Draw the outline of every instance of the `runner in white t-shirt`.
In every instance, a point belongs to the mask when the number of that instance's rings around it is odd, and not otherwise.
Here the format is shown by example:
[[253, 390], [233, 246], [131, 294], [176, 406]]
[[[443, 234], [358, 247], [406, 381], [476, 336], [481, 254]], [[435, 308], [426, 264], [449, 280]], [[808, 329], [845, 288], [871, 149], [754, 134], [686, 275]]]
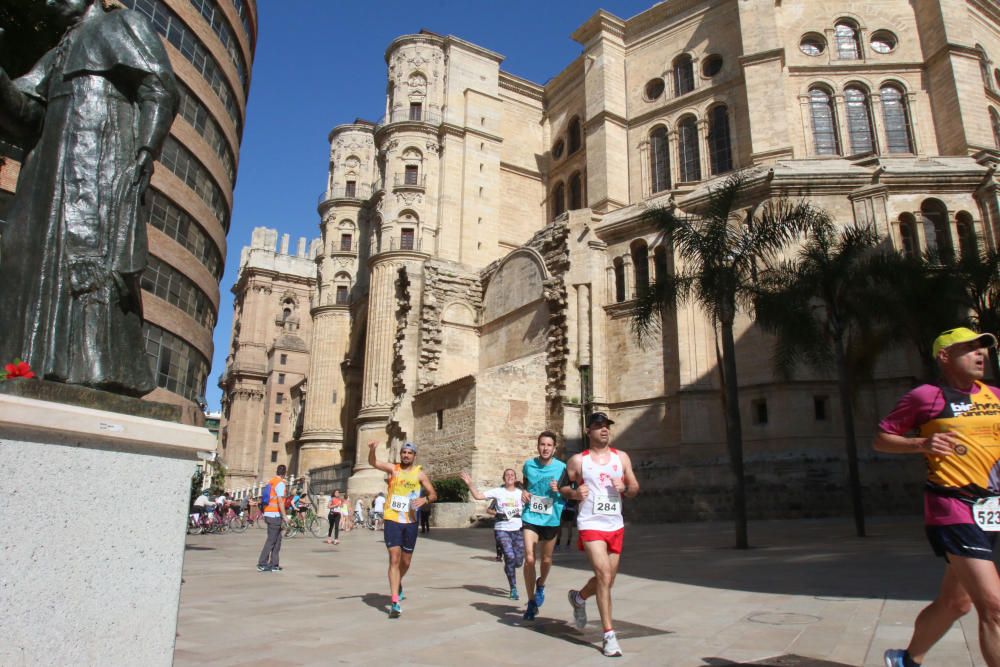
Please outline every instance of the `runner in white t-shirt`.
[[523, 507], [522, 490], [518, 487], [516, 472], [512, 469], [506, 469], [503, 474], [504, 486], [491, 489], [481, 494], [474, 485], [469, 475], [463, 472], [460, 476], [468, 487], [473, 498], [480, 500], [493, 499], [496, 504], [496, 522], [494, 526], [495, 535], [504, 555], [504, 569], [510, 588], [509, 598], [518, 601], [519, 596], [516, 584], [516, 570], [522, 566], [525, 554], [521, 515]]
[[[594, 573], [582, 589], [569, 591], [569, 600], [573, 608], [575, 625], [581, 630], [587, 622], [585, 600], [596, 594], [598, 607], [604, 631], [603, 650], [605, 656], [620, 656], [622, 652], [613, 629], [611, 590], [619, 566], [624, 530], [622, 511], [622, 497], [633, 498], [639, 493], [639, 486], [627, 454], [611, 447], [610, 426], [614, 423], [603, 411], [590, 414], [587, 421], [588, 449], [572, 457], [567, 464], [566, 475], [569, 482], [560, 487], [560, 493], [566, 498], [579, 501], [577, 520], [580, 550], [585, 551]], [[575, 481], [577, 488], [571, 486]]]

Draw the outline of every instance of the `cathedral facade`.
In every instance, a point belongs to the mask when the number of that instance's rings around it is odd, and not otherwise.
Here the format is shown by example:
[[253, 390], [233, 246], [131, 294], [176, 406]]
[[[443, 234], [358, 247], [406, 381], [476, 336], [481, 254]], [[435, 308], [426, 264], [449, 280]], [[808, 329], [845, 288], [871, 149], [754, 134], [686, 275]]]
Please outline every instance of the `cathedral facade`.
[[[237, 326], [224, 379], [223, 457], [236, 481], [267, 479], [274, 461], [293, 461], [298, 473], [337, 466], [351, 496], [382, 490], [384, 477], [367, 465], [368, 442], [379, 442], [379, 456], [392, 459], [403, 442], [414, 441], [432, 478], [452, 477], [464, 469], [485, 484], [532, 454], [539, 430], [556, 430], [567, 453], [582, 449], [584, 415], [600, 408], [615, 420], [613, 440], [631, 454], [644, 489], [634, 516], [655, 520], [725, 516], [731, 503], [714, 326], [696, 305], [685, 305], [665, 317], [656, 340], [637, 341], [631, 326], [635, 295], [677, 262], [674, 249], [643, 213], [658, 205], [696, 212], [713, 188], [734, 172], [744, 172], [751, 204], [779, 196], [808, 199], [842, 223], [868, 222], [900, 252], [966, 252], [998, 245], [1000, 212], [995, 171], [1000, 139], [1000, 45], [1000, 9], [990, 0], [932, 1], [666, 0], [627, 20], [599, 11], [573, 33], [582, 53], [544, 86], [506, 73], [501, 55], [456, 37], [424, 32], [398, 37], [386, 49], [388, 82], [384, 118], [338, 125], [330, 132], [330, 172], [318, 206], [322, 236], [308, 253], [308, 275], [261, 269], [245, 258], [237, 284]], [[736, 327], [740, 394], [751, 516], [824, 515], [848, 512], [843, 437], [835, 380], [805, 368], [791, 380], [779, 379], [772, 366], [772, 341], [744, 318]], [[921, 366], [909, 350], [887, 354], [858, 398], [858, 435], [864, 443], [898, 394], [913, 384]], [[893, 509], [908, 507], [921, 483], [919, 462], [883, 459], [863, 447], [862, 478], [870, 505]], [[295, 336], [303, 371], [292, 404], [274, 404], [273, 356]], [[299, 321], [290, 332], [281, 296], [290, 290]], [[274, 431], [276, 408], [296, 423], [289, 432]], [[258, 279], [274, 283], [266, 297], [252, 287]], [[253, 354], [257, 375], [240, 373]], [[240, 415], [261, 413], [250, 429]]]

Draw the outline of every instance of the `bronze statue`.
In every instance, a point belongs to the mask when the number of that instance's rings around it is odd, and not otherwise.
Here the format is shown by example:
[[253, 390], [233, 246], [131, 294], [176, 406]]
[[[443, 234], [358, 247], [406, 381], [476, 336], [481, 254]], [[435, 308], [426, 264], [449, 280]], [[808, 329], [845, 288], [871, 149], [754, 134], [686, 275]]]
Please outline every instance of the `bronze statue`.
[[27, 74], [13, 81], [0, 67], [0, 135], [26, 151], [16, 192], [0, 240], [0, 364], [20, 358], [28, 362], [39, 377], [136, 396], [144, 395], [156, 387], [155, 377], [144, 349], [139, 279], [147, 263], [146, 217], [140, 214], [155, 159], [176, 113], [178, 90], [165, 49], [147, 19], [135, 10], [105, 8], [102, 0], [46, 0], [68, 28], [56, 47], [48, 51]]

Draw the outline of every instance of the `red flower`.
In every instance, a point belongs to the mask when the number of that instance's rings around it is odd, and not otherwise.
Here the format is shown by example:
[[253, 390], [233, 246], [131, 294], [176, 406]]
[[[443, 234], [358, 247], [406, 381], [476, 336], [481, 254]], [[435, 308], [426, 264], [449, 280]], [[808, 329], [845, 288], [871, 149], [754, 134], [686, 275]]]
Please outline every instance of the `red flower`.
[[28, 363], [24, 362], [19, 359], [15, 359], [13, 363], [5, 365], [4, 379], [8, 380], [16, 378], [24, 378], [28, 379], [36, 377], [35, 376]]

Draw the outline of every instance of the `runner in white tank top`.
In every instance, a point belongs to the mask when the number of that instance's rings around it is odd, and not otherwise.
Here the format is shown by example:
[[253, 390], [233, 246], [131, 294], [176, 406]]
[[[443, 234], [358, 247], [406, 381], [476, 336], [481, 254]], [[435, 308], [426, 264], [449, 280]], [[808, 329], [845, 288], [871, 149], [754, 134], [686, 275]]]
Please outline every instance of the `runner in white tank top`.
[[580, 590], [569, 590], [569, 600], [572, 606], [576, 627], [582, 630], [586, 625], [587, 619], [585, 599], [595, 595], [604, 631], [603, 652], [605, 656], [621, 656], [622, 652], [613, 629], [611, 591], [619, 567], [624, 531], [622, 515], [622, 498], [634, 498], [638, 493], [639, 487], [627, 453], [611, 448], [610, 426], [614, 423], [604, 412], [590, 414], [587, 420], [588, 449], [581, 454], [574, 455], [567, 464], [566, 475], [560, 486], [560, 492], [564, 497], [579, 501], [577, 522], [580, 548], [586, 553], [594, 574]]
[[578, 530], [595, 530], [609, 532], [617, 531], [624, 527], [622, 515], [622, 497], [614, 482], [623, 479], [624, 471], [618, 451], [613, 448], [608, 448], [609, 456], [607, 462], [599, 464], [588, 449], [580, 454], [582, 469], [582, 481], [589, 490], [588, 496], [579, 505], [577, 521]]

